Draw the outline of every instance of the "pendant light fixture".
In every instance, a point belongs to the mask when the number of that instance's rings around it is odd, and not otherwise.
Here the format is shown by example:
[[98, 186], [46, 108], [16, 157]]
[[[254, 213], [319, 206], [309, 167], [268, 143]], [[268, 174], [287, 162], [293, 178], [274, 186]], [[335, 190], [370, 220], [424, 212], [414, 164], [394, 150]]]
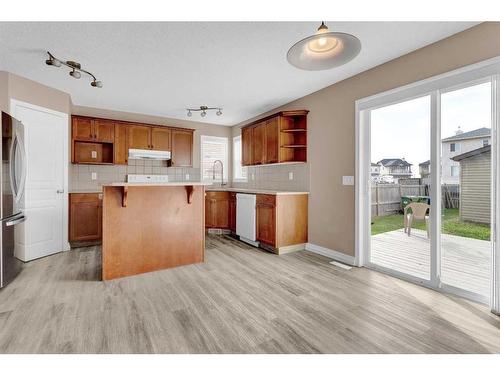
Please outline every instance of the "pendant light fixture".
[[361, 44], [358, 38], [350, 34], [338, 32], [331, 32], [323, 21], [315, 34], [299, 41], [290, 48], [287, 54], [287, 59], [290, 64], [300, 69], [313, 71], [330, 69], [345, 64], [355, 58], [359, 53], [361, 49]]

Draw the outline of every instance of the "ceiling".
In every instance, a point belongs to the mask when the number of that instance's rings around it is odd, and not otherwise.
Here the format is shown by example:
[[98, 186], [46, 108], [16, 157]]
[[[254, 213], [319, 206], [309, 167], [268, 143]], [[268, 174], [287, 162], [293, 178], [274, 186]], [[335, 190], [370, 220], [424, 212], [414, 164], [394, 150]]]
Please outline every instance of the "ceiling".
[[[79, 23], [10, 23], [0, 22], [0, 69], [17, 74], [70, 93], [75, 105], [87, 106], [182, 119], [187, 119], [185, 108], [203, 105], [223, 107], [223, 116], [218, 117], [212, 112], [202, 121], [224, 125], [233, 125], [402, 55], [473, 26], [474, 22], [327, 22], [330, 30], [355, 34], [362, 42], [362, 52], [351, 62], [338, 68], [317, 72], [301, 71], [288, 64], [286, 58], [287, 49], [295, 42], [313, 33], [318, 26], [319, 22], [189, 22], [129, 23], [115, 22], [93, 23], [89, 22]], [[105, 87], [98, 89], [90, 86], [90, 79], [84, 75], [79, 81], [70, 77], [66, 67], [56, 68], [45, 65], [46, 49], [62, 60], [75, 60], [103, 81]], [[202, 120], [198, 113], [189, 120]]]

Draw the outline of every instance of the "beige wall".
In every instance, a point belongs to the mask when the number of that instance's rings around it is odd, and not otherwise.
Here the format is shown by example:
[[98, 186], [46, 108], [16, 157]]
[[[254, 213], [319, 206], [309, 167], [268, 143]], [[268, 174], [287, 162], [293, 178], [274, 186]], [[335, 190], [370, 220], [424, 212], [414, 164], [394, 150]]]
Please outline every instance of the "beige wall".
[[[308, 159], [310, 172], [309, 230], [309, 242], [321, 246], [350, 255], [354, 255], [355, 196], [353, 186], [342, 186], [341, 181], [343, 175], [355, 175], [355, 115], [354, 106], [355, 100], [455, 69], [467, 65], [500, 55], [500, 22], [482, 24], [379, 66], [259, 116], [263, 117], [275, 111], [287, 109], [309, 109]], [[242, 123], [233, 128], [233, 134], [237, 134]]]
[[71, 110], [71, 98], [69, 94], [64, 92], [14, 74], [9, 73], [9, 99], [14, 99], [57, 111], [70, 114]]
[[[168, 118], [135, 113], [123, 112], [87, 107], [78, 106], [73, 106], [72, 114], [107, 118], [126, 121], [141, 122], [150, 124], [167, 125], [171, 126], [195, 129], [193, 157], [193, 168], [199, 168], [200, 158], [200, 143], [201, 135], [217, 136], [230, 138], [232, 133], [232, 127], [209, 124], [184, 120], [180, 120]], [[231, 155], [231, 148], [232, 144], [229, 140], [229, 152]], [[228, 169], [231, 170], [231, 161], [230, 159]]]
[[8, 81], [9, 76], [7, 72], [0, 71], [0, 110], [8, 113], [9, 105]]

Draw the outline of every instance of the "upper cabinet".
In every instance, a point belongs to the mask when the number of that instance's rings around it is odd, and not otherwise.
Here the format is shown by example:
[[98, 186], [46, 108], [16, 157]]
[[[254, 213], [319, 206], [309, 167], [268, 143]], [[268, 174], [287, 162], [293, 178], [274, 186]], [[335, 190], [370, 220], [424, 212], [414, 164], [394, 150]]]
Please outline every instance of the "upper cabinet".
[[128, 125], [128, 148], [135, 149], [151, 149], [150, 133], [151, 129], [149, 126], [135, 125]]
[[253, 140], [252, 142], [253, 128], [251, 127], [244, 127], [246, 128], [242, 128], [241, 132], [242, 144], [242, 165], [244, 166], [248, 166], [253, 164]]
[[77, 140], [86, 141], [94, 141], [94, 134], [93, 119], [85, 117], [80, 117], [72, 116], [72, 135], [73, 139]]
[[266, 163], [268, 164], [279, 163], [279, 117], [274, 117], [266, 121], [265, 130], [266, 157]]
[[106, 142], [112, 143], [114, 140], [114, 122], [110, 120], [99, 119], [95, 119], [87, 117], [73, 116], [72, 119], [72, 135], [74, 140], [81, 141]]
[[192, 167], [192, 158], [193, 136], [193, 130], [189, 130], [173, 129], [171, 134], [172, 140], [172, 153], [171, 166], [178, 167]]
[[296, 111], [283, 111], [254, 122], [242, 128], [242, 166], [269, 164], [292, 162], [307, 162], [307, 110], [298, 110]]
[[257, 124], [253, 128], [252, 132], [253, 150], [253, 165], [266, 164], [267, 160], [266, 159], [266, 122], [262, 122]]
[[72, 162], [84, 164], [128, 164], [128, 149], [148, 149], [162, 151], [171, 151], [171, 159], [170, 166], [188, 167], [192, 166], [193, 138], [194, 130], [155, 125], [151, 125], [79, 116], [72, 116]]
[[171, 138], [172, 130], [168, 128], [158, 127], [152, 127], [151, 130], [151, 148], [155, 150], [166, 151], [171, 151]]
[[128, 133], [129, 127], [125, 124], [117, 123], [115, 127], [114, 155], [114, 164], [128, 164]]
[[100, 142], [107, 142], [111, 143], [114, 142], [114, 132], [115, 124], [113, 121], [100, 119], [93, 120], [94, 130], [95, 141]]
[[71, 158], [73, 163], [96, 164], [113, 164], [113, 154], [114, 130], [115, 122], [111, 120], [97, 119], [80, 116], [72, 116], [72, 151]]

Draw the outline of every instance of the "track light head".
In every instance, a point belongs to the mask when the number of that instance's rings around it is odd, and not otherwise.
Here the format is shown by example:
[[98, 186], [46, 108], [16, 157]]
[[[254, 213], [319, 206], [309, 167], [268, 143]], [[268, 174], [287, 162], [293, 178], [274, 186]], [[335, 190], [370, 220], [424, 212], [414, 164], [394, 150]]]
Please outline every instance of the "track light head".
[[79, 79], [81, 77], [81, 73], [73, 69], [73, 70], [69, 72], [70, 76], [71, 76], [76, 79]]
[[49, 58], [49, 59], [45, 61], [46, 65], [57, 67], [60, 67], [61, 65], [61, 64], [58, 60], [51, 58]]
[[188, 109], [187, 115], [188, 117], [192, 117], [192, 112], [189, 110]]
[[101, 81], [97, 81], [95, 80], [91, 82], [91, 86], [93, 87], [102, 88], [103, 86], [102, 82]]
[[216, 113], [217, 116], [221, 116], [222, 115], [222, 111], [220, 107]]
[[206, 116], [206, 112], [204, 109], [201, 113], [201, 117], [205, 117]]

